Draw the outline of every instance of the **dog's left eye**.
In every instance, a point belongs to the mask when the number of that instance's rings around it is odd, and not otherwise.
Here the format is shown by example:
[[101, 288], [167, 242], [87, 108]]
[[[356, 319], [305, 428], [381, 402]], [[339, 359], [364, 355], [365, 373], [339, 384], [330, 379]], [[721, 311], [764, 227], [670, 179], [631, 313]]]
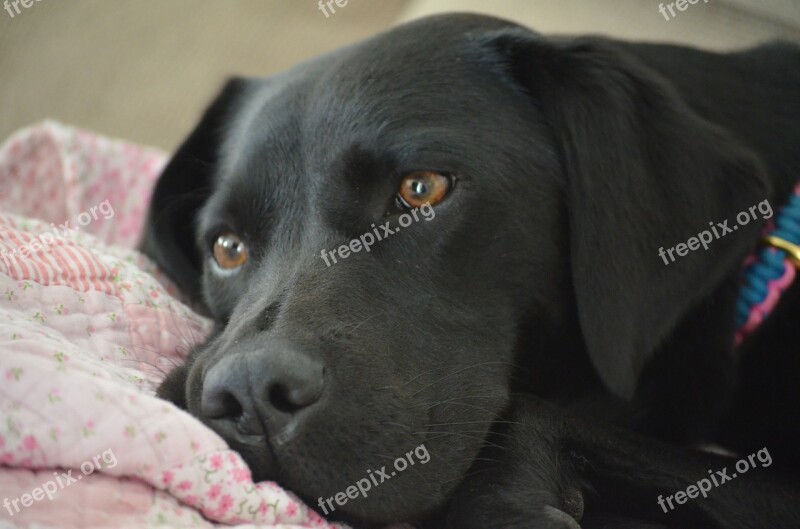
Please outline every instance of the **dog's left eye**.
[[408, 208], [418, 208], [427, 203], [433, 206], [440, 202], [449, 192], [451, 185], [451, 181], [450, 177], [435, 171], [416, 171], [405, 175], [402, 180], [397, 197], [402, 205]]
[[248, 258], [248, 254], [246, 246], [239, 237], [232, 233], [222, 233], [216, 240], [213, 247], [213, 255], [216, 262], [222, 269], [228, 270], [232, 270], [240, 267], [246, 263]]

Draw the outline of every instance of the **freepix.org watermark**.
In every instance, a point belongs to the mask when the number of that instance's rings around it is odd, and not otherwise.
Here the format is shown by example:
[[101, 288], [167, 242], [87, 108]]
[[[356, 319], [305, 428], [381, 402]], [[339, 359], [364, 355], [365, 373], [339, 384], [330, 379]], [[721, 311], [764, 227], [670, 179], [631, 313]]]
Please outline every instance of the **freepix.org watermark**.
[[[329, 18], [331, 14], [335, 14], [337, 10], [333, 7], [334, 3], [337, 7], [342, 8], [347, 5], [349, 0], [319, 0], [318, 5], [319, 10], [325, 15], [325, 18]], [[329, 15], [328, 10], [332, 11]]]
[[422, 464], [426, 464], [430, 459], [430, 455], [423, 443], [413, 450], [408, 452], [403, 457], [398, 457], [394, 462], [394, 470], [390, 472], [386, 471], [386, 466], [382, 466], [380, 470], [376, 470], [373, 474], [372, 470], [367, 469], [367, 477], [360, 479], [353, 485], [347, 487], [344, 492], [340, 492], [327, 499], [319, 498], [317, 503], [326, 516], [335, 510], [334, 502], [340, 506], [344, 506], [350, 498], [354, 500], [358, 498], [359, 494], [365, 499], [368, 495], [368, 491], [393, 477], [415, 463], [414, 456]]
[[[686, 11], [690, 4], [697, 4], [700, 0], [676, 0], [678, 1], [667, 4], [666, 6], [662, 3], [659, 4], [659, 12], [664, 16], [667, 21], [669, 21], [677, 16], [673, 8], [675, 7], [680, 11]], [[702, 0], [707, 4], [709, 0]], [[668, 17], [667, 10], [668, 10], [670, 15]]]
[[30, 8], [35, 2], [37, 3], [41, 0], [4, 0], [3, 6], [5, 10], [11, 18], [15, 18], [15, 13], [17, 15], [21, 14], [20, 5], [24, 8]]
[[670, 512], [676, 508], [672, 502], [673, 498], [677, 504], [682, 504], [686, 503], [687, 499], [693, 499], [701, 495], [706, 498], [713, 487], [718, 487], [725, 483], [734, 479], [750, 470], [756, 468], [756, 457], [761, 464], [761, 468], [769, 467], [772, 463], [772, 458], [765, 446], [757, 452], [736, 462], [735, 467], [736, 471], [728, 475], [728, 471], [727, 467], [717, 471], [707, 470], [710, 478], [704, 478], [697, 481], [696, 485], [691, 485], [684, 490], [675, 493], [664, 498], [663, 495], [659, 495], [657, 502], [662, 509], [664, 513], [668, 513], [667, 504]]
[[90, 208], [77, 216], [74, 225], [68, 220], [59, 225], [51, 223], [51, 230], [40, 234], [27, 243], [16, 247], [10, 251], [6, 250], [0, 251], [0, 259], [8, 268], [19, 258], [25, 259], [41, 250], [46, 252], [59, 239], [78, 231], [81, 227], [99, 219], [101, 214], [104, 221], [114, 217], [115, 212], [109, 201], [105, 200], [101, 203]]
[[[325, 262], [328, 267], [337, 262], [336, 254], [338, 253], [340, 259], [346, 259], [351, 253], [357, 253], [364, 249], [369, 252], [372, 245], [400, 231], [402, 228], [410, 226], [412, 222], [419, 221], [418, 213], [421, 213], [426, 222], [435, 218], [435, 212], [433, 207], [428, 202], [421, 206], [399, 216], [398, 221], [399, 227], [390, 228], [390, 220], [377, 227], [374, 223], [371, 226], [373, 231], [367, 231], [358, 238], [352, 239], [349, 244], [340, 246], [328, 252], [325, 249], [321, 250], [321, 257]], [[328, 259], [330, 257], [332, 264]]]
[[11, 516], [20, 512], [20, 504], [23, 508], [30, 507], [35, 502], [41, 501], [46, 497], [51, 502], [58, 492], [81, 480], [84, 475], [89, 475], [104, 468], [114, 468], [117, 464], [117, 460], [112, 450], [109, 449], [80, 464], [80, 470], [82, 474], [72, 475], [74, 469], [70, 469], [65, 472], [53, 472], [54, 478], [33, 489], [28, 493], [23, 494], [19, 497], [10, 500], [6, 497], [3, 501], [3, 506]]
[[728, 226], [728, 219], [718, 223], [709, 222], [712, 231], [706, 230], [698, 233], [696, 237], [691, 237], [684, 243], [680, 243], [675, 246], [670, 248], [665, 251], [664, 247], [659, 248], [658, 255], [663, 259], [665, 266], [676, 260], [675, 254], [680, 257], [687, 255], [689, 251], [693, 251], [699, 249], [701, 245], [707, 251], [709, 243], [737, 230], [739, 226], [743, 226], [747, 224], [752, 220], [757, 220], [756, 210], [760, 213], [765, 221], [773, 216], [773, 209], [766, 199], [756, 205], [752, 206], [747, 210], [741, 212], [735, 217], [739, 225]]

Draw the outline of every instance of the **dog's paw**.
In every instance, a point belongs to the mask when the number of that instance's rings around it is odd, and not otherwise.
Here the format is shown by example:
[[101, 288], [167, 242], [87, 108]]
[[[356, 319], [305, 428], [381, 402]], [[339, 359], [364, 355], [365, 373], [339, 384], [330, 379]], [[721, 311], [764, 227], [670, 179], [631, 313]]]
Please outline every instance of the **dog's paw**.
[[584, 493], [590, 494], [592, 489], [589, 483], [580, 477], [580, 468], [585, 462], [576, 457], [562, 442], [562, 421], [552, 408], [538, 401], [531, 401], [526, 405], [517, 407], [508, 418], [508, 428], [496, 437], [456, 492], [448, 513], [448, 529], [465, 529], [493, 527], [499, 529], [579, 529], [584, 512]]
[[544, 520], [538, 523], [534, 522], [532, 526], [533, 527], [545, 529], [581, 529], [581, 528], [577, 521], [571, 516], [563, 511], [551, 506], [545, 506], [543, 509], [543, 516]]
[[485, 529], [489, 527], [497, 529], [581, 529], [579, 523], [571, 516], [565, 512], [555, 507], [547, 505], [537, 509], [524, 512], [516, 511], [512, 512], [501, 509], [489, 516], [466, 512], [461, 516], [450, 516], [446, 524], [447, 529]]
[[582, 493], [577, 488], [570, 488], [560, 494], [550, 494], [541, 490], [533, 494], [522, 488], [509, 488], [504, 490], [496, 483], [489, 486], [463, 491], [461, 496], [451, 506], [446, 525], [447, 529], [484, 529], [489, 526], [498, 529], [581, 529], [579, 522], [582, 518], [584, 509], [584, 501]]

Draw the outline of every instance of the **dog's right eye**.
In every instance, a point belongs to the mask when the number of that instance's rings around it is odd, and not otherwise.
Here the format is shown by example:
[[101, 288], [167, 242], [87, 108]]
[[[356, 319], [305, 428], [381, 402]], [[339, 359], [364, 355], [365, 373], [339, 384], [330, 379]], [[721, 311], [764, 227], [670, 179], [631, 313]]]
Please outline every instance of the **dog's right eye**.
[[248, 254], [246, 246], [239, 237], [232, 233], [222, 233], [216, 240], [213, 247], [213, 255], [216, 262], [223, 270], [234, 270], [244, 265], [248, 259]]

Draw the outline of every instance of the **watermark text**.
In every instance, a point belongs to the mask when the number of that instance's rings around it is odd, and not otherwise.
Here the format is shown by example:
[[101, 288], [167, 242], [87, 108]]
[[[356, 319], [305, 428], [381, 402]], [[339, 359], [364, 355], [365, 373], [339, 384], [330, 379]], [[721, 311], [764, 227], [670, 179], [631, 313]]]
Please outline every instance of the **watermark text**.
[[772, 463], [772, 459], [766, 447], [753, 454], [736, 462], [735, 467], [736, 471], [728, 475], [728, 471], [727, 467], [717, 471], [707, 470], [710, 478], [703, 478], [697, 481], [696, 485], [690, 485], [685, 490], [679, 491], [674, 494], [666, 497], [659, 495], [657, 502], [662, 509], [664, 513], [674, 510], [676, 506], [672, 504], [673, 498], [677, 504], [684, 504], [687, 500], [696, 498], [701, 494], [705, 499], [713, 487], [718, 487], [727, 482], [732, 480], [745, 473], [752, 468], [757, 468], [756, 463], [756, 457], [761, 464], [761, 468], [769, 467]]
[[658, 255], [663, 259], [665, 266], [676, 260], [674, 253], [681, 257], [687, 255], [689, 251], [693, 251], [699, 249], [701, 245], [704, 250], [708, 250], [708, 246], [711, 242], [737, 230], [739, 226], [743, 226], [747, 224], [752, 220], [757, 220], [756, 210], [760, 213], [765, 221], [773, 216], [773, 210], [767, 199], [738, 214], [736, 218], [738, 225], [728, 226], [728, 219], [718, 223], [709, 222], [710, 232], [708, 229], [698, 233], [696, 237], [691, 237], [684, 243], [680, 243], [675, 246], [670, 248], [665, 251], [664, 247], [659, 248]]
[[35, 502], [41, 501], [46, 497], [51, 502], [58, 492], [79, 481], [85, 475], [89, 475], [103, 468], [114, 468], [117, 464], [117, 460], [112, 450], [109, 449], [80, 464], [81, 474], [73, 475], [74, 469], [69, 469], [65, 472], [53, 472], [54, 479], [48, 481], [17, 498], [10, 499], [6, 497], [3, 501], [3, 506], [8, 512], [12, 516], [20, 512], [20, 504], [23, 508], [30, 507]]
[[368, 469], [367, 476], [359, 480], [353, 485], [348, 486], [344, 492], [340, 492], [327, 499], [319, 498], [317, 503], [326, 516], [335, 510], [334, 502], [340, 506], [344, 506], [350, 498], [354, 500], [358, 498], [359, 494], [365, 499], [368, 495], [368, 491], [395, 476], [409, 467], [415, 464], [414, 455], [421, 464], [425, 464], [430, 461], [430, 454], [423, 443], [413, 450], [408, 452], [403, 457], [398, 457], [394, 462], [394, 471], [387, 471], [386, 466], [382, 466], [380, 470], [373, 471]]

